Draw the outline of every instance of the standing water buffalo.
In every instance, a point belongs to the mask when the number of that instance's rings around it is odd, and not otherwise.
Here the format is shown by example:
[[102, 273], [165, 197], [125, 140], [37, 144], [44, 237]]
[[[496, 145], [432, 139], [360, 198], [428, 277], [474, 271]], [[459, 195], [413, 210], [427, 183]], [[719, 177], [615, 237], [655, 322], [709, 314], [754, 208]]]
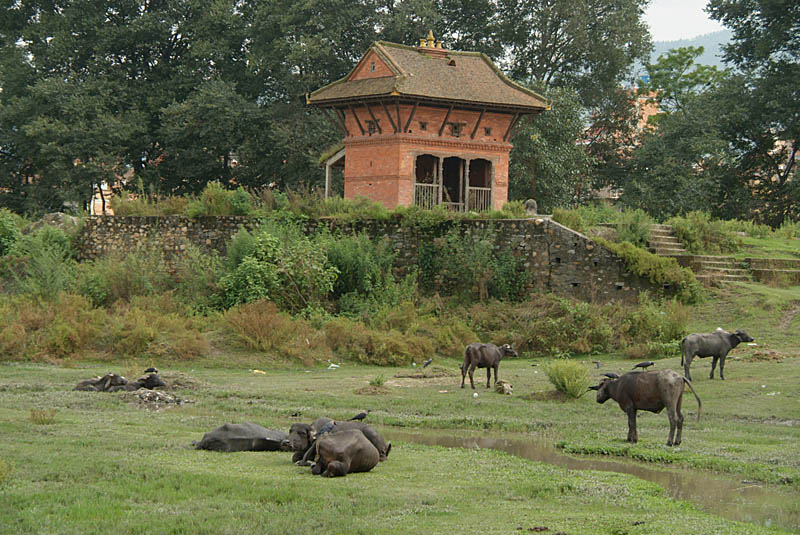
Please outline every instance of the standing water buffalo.
[[513, 350], [510, 345], [506, 344], [499, 347], [490, 343], [472, 343], [466, 347], [464, 361], [461, 366], [462, 376], [461, 388], [465, 388], [465, 379], [468, 371], [472, 389], [475, 389], [473, 376], [475, 368], [487, 368], [487, 388], [491, 387], [491, 372], [494, 368], [495, 384], [498, 379], [498, 373], [499, 363], [502, 358], [506, 356], [517, 356], [517, 352]]
[[349, 473], [370, 471], [381, 459], [378, 450], [359, 429], [346, 429], [336, 432], [331, 432], [319, 438], [316, 443], [316, 456], [312, 471], [313, 475], [322, 475], [328, 477], [344, 476]]
[[701, 402], [688, 379], [671, 370], [660, 370], [645, 372], [628, 372], [617, 378], [605, 378], [597, 385], [589, 388], [597, 391], [597, 402], [602, 404], [610, 398], [615, 400], [628, 416], [628, 442], [636, 443], [638, 439], [636, 424], [636, 412], [642, 410], [657, 413], [667, 407], [670, 429], [667, 444], [669, 446], [681, 444], [683, 417], [681, 410], [684, 383], [690, 387], [698, 402], [698, 421], [701, 413]]
[[683, 365], [686, 378], [691, 380], [690, 371], [690, 364], [695, 356], [704, 357], [713, 357], [710, 375], [710, 379], [714, 379], [714, 370], [719, 360], [720, 379], [724, 381], [724, 367], [727, 354], [741, 342], [751, 342], [755, 340], [744, 330], [737, 330], [734, 334], [720, 329], [711, 333], [691, 334], [683, 338], [680, 344], [682, 355], [681, 365]]

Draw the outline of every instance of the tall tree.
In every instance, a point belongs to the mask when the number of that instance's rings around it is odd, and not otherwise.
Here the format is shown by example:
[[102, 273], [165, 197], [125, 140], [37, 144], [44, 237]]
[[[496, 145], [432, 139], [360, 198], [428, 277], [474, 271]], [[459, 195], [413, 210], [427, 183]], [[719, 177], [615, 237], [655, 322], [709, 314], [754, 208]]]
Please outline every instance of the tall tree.
[[742, 73], [746, 80], [742, 97], [746, 102], [748, 119], [740, 124], [737, 132], [731, 132], [733, 143], [739, 151], [738, 162], [742, 171], [749, 173], [761, 198], [768, 222], [778, 225], [785, 217], [800, 218], [800, 187], [793, 179], [797, 170], [797, 160], [800, 155], [800, 87], [797, 82], [800, 77], [800, 3], [784, 0], [710, 0], [707, 9], [711, 17], [720, 21], [734, 32], [731, 43], [725, 47], [725, 59]]
[[583, 108], [575, 91], [564, 88], [548, 88], [536, 87], [539, 93], [553, 100], [552, 109], [527, 121], [514, 138], [514, 146], [510, 158], [509, 181], [509, 198], [513, 200], [536, 199], [540, 211], [549, 212], [555, 207], [572, 206], [584, 201], [590, 192], [591, 186], [588, 180], [591, 158], [583, 146], [576, 143], [584, 133]]
[[629, 74], [635, 60], [647, 58], [651, 44], [648, 30], [641, 17], [649, 0], [498, 0], [500, 15], [500, 30], [505, 47], [507, 68], [513, 78], [531, 83], [536, 81], [558, 86], [568, 86], [577, 89], [583, 104], [591, 107], [606, 94], [613, 93]]

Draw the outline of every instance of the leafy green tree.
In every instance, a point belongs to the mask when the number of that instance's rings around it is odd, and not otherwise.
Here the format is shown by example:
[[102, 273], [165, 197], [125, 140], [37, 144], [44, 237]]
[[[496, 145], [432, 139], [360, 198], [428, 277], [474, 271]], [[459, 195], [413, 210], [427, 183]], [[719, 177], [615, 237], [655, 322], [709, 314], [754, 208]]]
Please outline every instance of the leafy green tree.
[[528, 121], [514, 138], [514, 148], [511, 152], [509, 174], [509, 199], [533, 198], [537, 201], [539, 210], [546, 213], [557, 207], [572, 206], [588, 197], [591, 187], [588, 177], [592, 159], [583, 146], [575, 142], [582, 137], [584, 131], [583, 110], [575, 91], [563, 88], [549, 88], [544, 91], [536, 89], [553, 101], [552, 109]]
[[682, 109], [686, 99], [713, 87], [715, 83], [720, 78], [721, 74], [715, 66], [701, 65], [694, 61], [704, 53], [704, 47], [690, 47], [671, 49], [667, 54], [660, 56], [655, 64], [650, 64], [646, 67], [650, 80], [641, 90], [647, 92], [652, 91], [656, 92], [655, 98], [662, 112], [669, 112]]
[[605, 94], [614, 92], [629, 73], [636, 59], [643, 59], [649, 54], [650, 40], [647, 28], [641, 16], [648, 0], [498, 0], [500, 32], [505, 46], [508, 70], [513, 78], [529, 83], [542, 82], [551, 85], [572, 87], [578, 90], [582, 103], [590, 107]]
[[795, 180], [800, 143], [800, 101], [797, 82], [800, 77], [800, 3], [783, 0], [752, 0], [744, 2], [729, 0], [709, 0], [707, 10], [712, 18], [718, 20], [733, 31], [731, 43], [725, 47], [725, 59], [741, 72], [745, 80], [739, 102], [729, 101], [742, 109], [742, 118], [729, 132], [740, 174], [753, 182], [761, 204], [760, 210], [766, 222], [776, 226], [788, 217], [796, 219], [800, 216], [800, 187]]

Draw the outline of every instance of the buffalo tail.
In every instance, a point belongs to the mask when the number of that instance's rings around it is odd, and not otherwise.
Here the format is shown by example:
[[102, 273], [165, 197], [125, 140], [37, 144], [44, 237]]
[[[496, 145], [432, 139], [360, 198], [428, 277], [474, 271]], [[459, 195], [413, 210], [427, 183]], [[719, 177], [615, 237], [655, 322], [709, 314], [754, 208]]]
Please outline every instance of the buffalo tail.
[[698, 404], [698, 412], [697, 419], [699, 422], [701, 416], [702, 404], [700, 399], [693, 387], [690, 381], [685, 377], [683, 377], [684, 382], [688, 385], [695, 396], [697, 400]]

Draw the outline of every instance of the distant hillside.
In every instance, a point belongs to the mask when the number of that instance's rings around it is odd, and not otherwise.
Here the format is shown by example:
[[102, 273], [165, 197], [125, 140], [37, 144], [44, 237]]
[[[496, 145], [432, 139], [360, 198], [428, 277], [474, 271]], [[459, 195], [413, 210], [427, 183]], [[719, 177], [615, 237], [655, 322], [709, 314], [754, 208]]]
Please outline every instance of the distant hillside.
[[659, 56], [664, 54], [672, 49], [691, 46], [697, 47], [702, 45], [705, 49], [704, 54], [697, 59], [697, 63], [707, 65], [715, 66], [719, 68], [724, 68], [725, 66], [721, 58], [722, 52], [721, 47], [729, 42], [732, 35], [731, 30], [721, 30], [716, 32], [699, 36], [689, 39], [670, 41], [660, 41], [654, 42], [654, 50], [651, 56], [651, 63], [656, 62]]

